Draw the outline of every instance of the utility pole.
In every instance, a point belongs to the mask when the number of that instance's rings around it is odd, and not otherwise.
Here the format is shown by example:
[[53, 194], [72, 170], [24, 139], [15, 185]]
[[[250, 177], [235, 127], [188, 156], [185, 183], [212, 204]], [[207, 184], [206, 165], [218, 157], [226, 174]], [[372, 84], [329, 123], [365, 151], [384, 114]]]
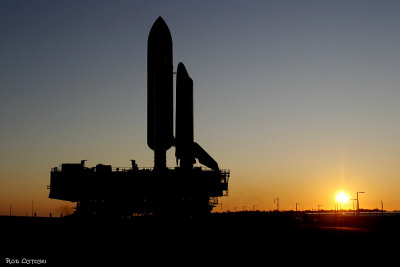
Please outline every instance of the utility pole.
[[359, 212], [359, 194], [364, 193], [366, 192], [357, 192], [357, 212]]
[[298, 205], [300, 205], [300, 203], [296, 203], [296, 214], [298, 210]]
[[274, 205], [276, 203], [278, 213], [279, 211], [279, 198], [278, 196], [275, 200], [274, 198]]
[[381, 200], [381, 213], [383, 217], [383, 210], [384, 212], [383, 205], [383, 200]]
[[353, 204], [352, 202], [353, 206], [353, 210], [355, 214], [355, 210], [354, 203], [357, 199], [355, 198], [353, 198], [349, 200], [352, 200]]
[[354, 205], [354, 201], [358, 200], [354, 198], [353, 198], [349, 200], [352, 200], [353, 204], [353, 211], [355, 209]]

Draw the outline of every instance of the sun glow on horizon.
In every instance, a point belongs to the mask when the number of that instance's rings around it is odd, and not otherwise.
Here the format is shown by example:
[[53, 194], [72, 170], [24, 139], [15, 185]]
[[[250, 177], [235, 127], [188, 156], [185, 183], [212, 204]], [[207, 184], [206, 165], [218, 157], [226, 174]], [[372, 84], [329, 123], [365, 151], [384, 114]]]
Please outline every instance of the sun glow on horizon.
[[342, 204], [348, 202], [349, 198], [349, 196], [344, 192], [342, 191], [336, 194], [336, 198], [337, 202], [342, 203]]

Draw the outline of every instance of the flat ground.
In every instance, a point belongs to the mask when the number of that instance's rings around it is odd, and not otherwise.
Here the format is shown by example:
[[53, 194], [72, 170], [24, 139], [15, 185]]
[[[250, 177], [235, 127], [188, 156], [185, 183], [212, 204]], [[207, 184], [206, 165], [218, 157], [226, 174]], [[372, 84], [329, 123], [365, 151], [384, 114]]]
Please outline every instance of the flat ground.
[[0, 217], [1, 241], [0, 264], [6, 264], [6, 258], [13, 259], [31, 258], [46, 259], [46, 265], [59, 266], [66, 263], [73, 265], [110, 262], [115, 266], [140, 266], [145, 262], [150, 264], [157, 263], [191, 266], [202, 266], [206, 264], [221, 265], [240, 262], [258, 266], [260, 262], [272, 262], [307, 264], [321, 263], [321, 259], [330, 263], [334, 261], [351, 260], [358, 262], [376, 259], [381, 262], [395, 256], [399, 247], [400, 227], [399, 220], [352, 223], [340, 221], [327, 222], [304, 220], [304, 214], [285, 213], [246, 213], [214, 214], [207, 218], [193, 220], [170, 218], [161, 220], [153, 217], [137, 217], [131, 220], [115, 221], [84, 221], [68, 218]]

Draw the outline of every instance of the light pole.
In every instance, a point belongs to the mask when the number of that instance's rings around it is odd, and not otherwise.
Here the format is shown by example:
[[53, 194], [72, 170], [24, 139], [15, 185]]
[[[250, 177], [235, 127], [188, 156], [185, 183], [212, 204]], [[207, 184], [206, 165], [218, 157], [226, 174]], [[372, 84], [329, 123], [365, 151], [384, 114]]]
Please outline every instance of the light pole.
[[357, 192], [357, 212], [359, 212], [359, 194], [364, 193], [366, 192]]
[[300, 203], [296, 203], [296, 214], [298, 210], [298, 205], [300, 205]]
[[353, 198], [349, 200], [352, 200], [353, 204], [353, 210], [355, 210], [354, 203], [354, 201], [358, 200], [355, 198]]
[[278, 196], [275, 200], [274, 198], [274, 203], [276, 203], [277, 210], [279, 213], [279, 198]]

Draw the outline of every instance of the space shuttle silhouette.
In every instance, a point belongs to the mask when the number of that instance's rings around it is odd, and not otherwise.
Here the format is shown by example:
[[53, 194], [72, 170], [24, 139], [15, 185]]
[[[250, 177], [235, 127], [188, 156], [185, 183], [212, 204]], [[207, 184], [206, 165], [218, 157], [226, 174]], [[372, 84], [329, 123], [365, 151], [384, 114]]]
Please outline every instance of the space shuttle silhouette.
[[214, 170], [218, 170], [218, 164], [200, 145], [194, 142], [193, 111], [193, 81], [189, 76], [184, 64], [180, 62], [177, 67], [176, 90], [176, 121], [175, 140], [173, 134], [173, 69], [172, 60], [173, 56], [171, 35], [168, 27], [163, 19], [160, 16], [156, 21], [151, 29], [148, 39], [147, 71], [148, 77], [148, 86], [147, 90], [148, 100], [147, 125], [147, 141], [148, 145], [154, 152], [154, 169], [166, 168], [166, 151], [175, 144], [177, 161], [180, 160], [180, 167], [187, 169], [192, 168], [196, 158], [202, 164]]
[[[110, 165], [99, 164], [91, 168], [85, 166], [85, 159], [79, 163], [64, 163], [59, 167], [52, 168], [50, 175], [49, 198], [69, 201], [78, 203], [74, 215], [79, 217], [116, 218], [123, 216], [141, 215], [168, 216], [181, 216], [188, 217], [208, 215], [218, 202], [219, 197], [227, 196], [230, 171], [220, 169], [216, 161], [198, 144], [194, 140], [193, 113], [193, 81], [190, 77], [183, 63], [178, 63], [176, 82], [176, 121], [175, 138], [173, 132], [173, 50], [172, 39], [168, 26], [160, 16], [152, 26], [148, 39], [147, 64], [147, 144], [154, 152], [154, 168], [138, 168], [135, 160], [131, 160], [131, 167], [122, 167], [114, 168]], [[178, 166], [174, 168], [166, 168], [166, 151], [175, 146], [175, 154]], [[194, 167], [196, 161], [209, 168]]]

